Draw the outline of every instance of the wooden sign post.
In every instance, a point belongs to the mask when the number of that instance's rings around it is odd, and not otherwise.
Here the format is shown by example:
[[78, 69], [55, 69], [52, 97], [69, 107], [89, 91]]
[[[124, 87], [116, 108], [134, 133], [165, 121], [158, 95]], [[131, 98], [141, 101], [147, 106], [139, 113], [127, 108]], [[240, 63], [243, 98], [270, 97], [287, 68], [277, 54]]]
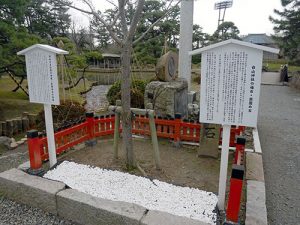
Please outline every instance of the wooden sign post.
[[227, 175], [229, 146], [231, 125], [241, 126], [256, 127], [257, 123], [260, 89], [262, 65], [263, 51], [266, 51], [279, 54], [279, 50], [232, 39], [189, 52], [190, 55], [202, 54], [201, 67], [201, 85], [200, 108], [200, 122], [204, 123], [221, 124], [223, 127], [222, 146], [220, 171], [218, 204], [219, 210], [225, 210], [225, 205], [226, 183]]
[[47, 136], [48, 150], [50, 163], [50, 167], [54, 166], [57, 162], [53, 125], [52, 110], [51, 105], [60, 105], [59, 94], [59, 90], [57, 74], [57, 65], [56, 54], [68, 54], [68, 52], [48, 45], [36, 44], [17, 53], [19, 55], [25, 55], [27, 74], [28, 85], [30, 102], [36, 103], [40, 103], [44, 104], [45, 120]]

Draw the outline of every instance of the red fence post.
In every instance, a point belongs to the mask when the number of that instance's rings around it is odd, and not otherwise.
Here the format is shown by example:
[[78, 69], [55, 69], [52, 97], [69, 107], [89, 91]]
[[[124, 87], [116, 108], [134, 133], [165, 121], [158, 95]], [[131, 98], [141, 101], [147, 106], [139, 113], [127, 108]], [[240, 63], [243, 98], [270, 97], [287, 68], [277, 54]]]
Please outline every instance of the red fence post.
[[87, 112], [86, 115], [86, 120], [88, 124], [87, 127], [87, 131], [89, 135], [89, 140], [85, 142], [87, 146], [94, 146], [96, 144], [96, 140], [94, 139], [95, 137], [95, 124], [94, 113], [92, 112]]
[[238, 219], [239, 215], [241, 198], [243, 184], [244, 170], [244, 166], [240, 165], [233, 165], [232, 169], [232, 173], [230, 181], [230, 189], [229, 193], [227, 209], [226, 214], [226, 220], [229, 222], [238, 223]]
[[42, 166], [42, 161], [41, 157], [40, 144], [37, 130], [31, 130], [27, 132], [27, 141], [29, 153], [30, 166], [31, 170], [40, 170]]
[[179, 147], [180, 145], [181, 128], [181, 115], [180, 113], [176, 113], [175, 115], [174, 126], [175, 124], [174, 133], [174, 143], [176, 147]]
[[234, 164], [241, 165], [243, 165], [244, 158], [244, 154], [245, 148], [246, 138], [242, 137], [237, 137], [236, 146], [235, 156], [234, 160]]

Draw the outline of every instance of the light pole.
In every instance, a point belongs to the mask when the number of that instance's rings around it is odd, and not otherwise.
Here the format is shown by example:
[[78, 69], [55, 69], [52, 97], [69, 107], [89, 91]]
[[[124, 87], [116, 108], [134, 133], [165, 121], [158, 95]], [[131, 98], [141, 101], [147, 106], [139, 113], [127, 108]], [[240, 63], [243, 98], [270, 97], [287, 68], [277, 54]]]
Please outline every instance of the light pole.
[[[223, 1], [215, 3], [214, 9], [217, 10], [219, 10], [218, 24], [218, 28], [220, 24], [224, 22], [225, 15], [226, 11], [226, 9], [232, 7], [233, 3], [233, 0], [229, 0], [227, 1]], [[223, 14], [221, 17], [221, 13], [223, 10]]]

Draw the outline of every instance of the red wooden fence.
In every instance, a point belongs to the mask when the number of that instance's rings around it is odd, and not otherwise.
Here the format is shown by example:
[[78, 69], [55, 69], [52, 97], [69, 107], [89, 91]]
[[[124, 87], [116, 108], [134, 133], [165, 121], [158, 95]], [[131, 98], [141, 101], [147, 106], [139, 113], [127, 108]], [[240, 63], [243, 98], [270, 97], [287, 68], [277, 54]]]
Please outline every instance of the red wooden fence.
[[[115, 115], [107, 115], [98, 117], [94, 117], [94, 113], [86, 113], [86, 119], [85, 121], [57, 132], [55, 132], [55, 136], [56, 150], [57, 154], [61, 154], [70, 148], [80, 143], [97, 137], [101, 137], [114, 134]], [[201, 124], [194, 121], [182, 120], [180, 114], [176, 114], [174, 118], [163, 118], [157, 117], [155, 121], [157, 132], [157, 137], [166, 138], [179, 142], [181, 141], [194, 142], [199, 143]], [[47, 136], [38, 136], [38, 131], [34, 130], [28, 131], [28, 144], [31, 169], [37, 169], [41, 167], [41, 160], [43, 161], [48, 160]], [[135, 116], [132, 125], [132, 133], [138, 135], [150, 135], [149, 118], [146, 116]], [[230, 146], [235, 146], [235, 138], [245, 129], [242, 127], [233, 127], [231, 131], [231, 137]], [[123, 130], [120, 127], [120, 132]]]

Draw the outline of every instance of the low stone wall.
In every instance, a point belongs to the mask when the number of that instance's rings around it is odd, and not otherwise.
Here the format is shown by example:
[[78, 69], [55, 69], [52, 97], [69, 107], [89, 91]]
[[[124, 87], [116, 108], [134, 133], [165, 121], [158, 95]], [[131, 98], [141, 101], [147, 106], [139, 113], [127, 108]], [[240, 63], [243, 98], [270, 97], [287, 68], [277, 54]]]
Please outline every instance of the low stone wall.
[[30, 129], [35, 127], [36, 125], [37, 114], [30, 114], [26, 112], [22, 112], [24, 113], [19, 117], [12, 119], [4, 121], [0, 121], [0, 136], [3, 136], [12, 137], [17, 134], [25, 132]]
[[[97, 85], [111, 85], [115, 83], [116, 81], [120, 81], [121, 79], [121, 74], [119, 69], [89, 69], [91, 70], [87, 70], [85, 76], [89, 81], [97, 83]], [[131, 72], [132, 79], [149, 80], [155, 78], [155, 71], [154, 69], [142, 70], [133, 69]], [[79, 71], [78, 71], [80, 75], [83, 72]]]
[[289, 83], [290, 83], [290, 86], [295, 88], [300, 89], [300, 71], [292, 73], [292, 76]]
[[153, 211], [132, 203], [112, 201], [105, 199], [97, 198], [73, 189], [66, 188], [64, 184], [60, 182], [50, 180], [40, 177], [30, 175], [18, 169], [11, 169], [0, 174], [0, 194], [8, 198], [24, 204], [39, 208], [45, 211], [66, 219], [70, 220], [83, 225], [156, 225], [160, 224], [167, 225], [208, 225], [207, 223], [183, 217], [173, 215], [159, 211]]
[[248, 152], [246, 154], [246, 177], [247, 193], [246, 214], [246, 218], [245, 225], [268, 225], [267, 218], [266, 199], [265, 188], [264, 173], [263, 166], [262, 153], [258, 133], [254, 128], [253, 136], [254, 140], [254, 153]]

